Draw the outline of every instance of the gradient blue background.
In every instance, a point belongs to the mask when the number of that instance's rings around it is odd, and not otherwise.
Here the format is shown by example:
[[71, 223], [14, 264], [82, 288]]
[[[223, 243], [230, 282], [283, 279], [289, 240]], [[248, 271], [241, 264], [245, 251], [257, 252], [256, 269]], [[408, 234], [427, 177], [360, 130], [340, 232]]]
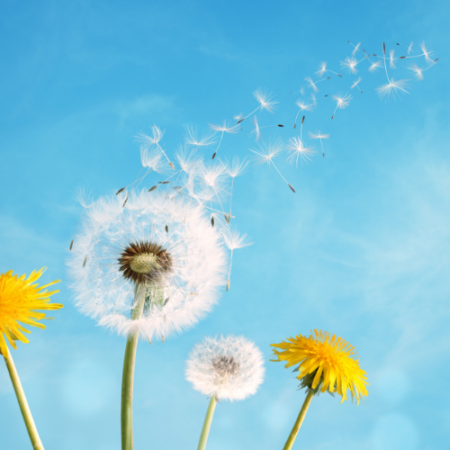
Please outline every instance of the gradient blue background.
[[[235, 182], [234, 223], [254, 241], [254, 246], [235, 252], [231, 289], [208, 316], [194, 328], [155, 345], [143, 342], [138, 347], [135, 384], [134, 424], [136, 449], [195, 449], [209, 399], [194, 391], [184, 377], [185, 361], [192, 346], [205, 336], [243, 334], [260, 346], [267, 362], [266, 380], [256, 395], [242, 402], [218, 404], [208, 443], [209, 450], [282, 449], [304, 397], [292, 372], [270, 361], [270, 343], [317, 328], [334, 332], [355, 345], [370, 382], [369, 396], [362, 407], [324, 394], [313, 401], [294, 448], [316, 450], [340, 449], [407, 450], [448, 448], [450, 437], [449, 351], [450, 185], [448, 126], [450, 122], [447, 51], [450, 46], [448, 3], [441, 0], [359, 2], [305, 1], [148, 2], [90, 1], [3, 1], [0, 7], [0, 197], [0, 273], [11, 269], [20, 274], [45, 266], [49, 267], [41, 282], [61, 278], [60, 293], [53, 299], [64, 304], [44, 331], [33, 328], [29, 345], [20, 344], [13, 355], [46, 450], [119, 450], [120, 384], [125, 341], [100, 327], [73, 308], [64, 265], [81, 209], [72, 198], [80, 185], [97, 196], [110, 193], [133, 180], [139, 169], [139, 146], [134, 137], [154, 123], [166, 130], [165, 147], [173, 151], [182, 140], [185, 123], [201, 128], [255, 107], [251, 92], [262, 85], [275, 94], [280, 104], [274, 115], [260, 114], [260, 122], [291, 124], [296, 111], [290, 91], [300, 88], [303, 78], [314, 73], [322, 60], [335, 70], [351, 50], [346, 41], [360, 42], [369, 52], [380, 52], [382, 40], [391, 48], [395, 43], [424, 42], [442, 59], [420, 82], [410, 81], [410, 95], [386, 103], [379, 100], [373, 88], [384, 82], [382, 75], [362, 71], [364, 95], [352, 90], [352, 104], [331, 122], [329, 109], [305, 130], [330, 132], [325, 159], [317, 153], [310, 165], [289, 166], [279, 157], [280, 168], [297, 191], [294, 196], [270, 166], [257, 167]], [[0, 365], [0, 448], [18, 450], [31, 448], [6, 369]], [[223, 153], [245, 155], [255, 143], [247, 136], [249, 122], [240, 136], [224, 138]]]

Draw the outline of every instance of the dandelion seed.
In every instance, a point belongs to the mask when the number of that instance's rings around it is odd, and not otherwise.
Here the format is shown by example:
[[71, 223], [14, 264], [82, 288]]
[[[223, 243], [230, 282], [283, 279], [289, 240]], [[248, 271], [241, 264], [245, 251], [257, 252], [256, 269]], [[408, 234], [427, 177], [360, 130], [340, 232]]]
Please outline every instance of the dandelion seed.
[[347, 42], [353, 47], [352, 56], [354, 56], [357, 52], [361, 44], [359, 43], [356, 45], [352, 44], [349, 40]]
[[349, 104], [352, 97], [350, 94], [346, 93], [345, 94], [339, 93], [339, 94], [332, 97], [335, 102], [336, 100], [336, 107], [332, 116], [332, 120], [333, 119], [338, 108], [339, 109], [345, 109]]
[[356, 65], [357, 67], [358, 62], [355, 58], [351, 57], [347, 57], [345, 60], [340, 62], [341, 66], [345, 69], [350, 73], [356, 74], [357, 72]]
[[260, 128], [258, 123], [257, 116], [255, 116], [251, 119], [254, 128], [251, 134], [255, 133], [255, 142], [257, 142], [261, 136]]
[[407, 93], [409, 92], [406, 90], [407, 82], [409, 80], [397, 80], [391, 79], [390, 82], [376, 89], [378, 94], [382, 98], [387, 98], [391, 95], [396, 96], [396, 94]]
[[73, 241], [71, 241], [69, 250], [71, 251], [73, 247], [74, 239], [71, 240]]
[[251, 149], [250, 151], [257, 155], [256, 162], [258, 164], [262, 164], [267, 163], [273, 166], [285, 183], [289, 186], [291, 186], [281, 173], [275, 164], [273, 160], [280, 152], [284, 150], [284, 145], [281, 139], [277, 138], [275, 141], [267, 144], [262, 144], [258, 150], [259, 151]]
[[311, 111], [314, 109], [315, 101], [315, 97], [313, 100], [314, 103], [310, 104], [307, 103], [303, 101], [297, 101], [296, 104], [299, 108], [299, 111], [298, 111], [294, 121], [294, 130], [296, 127], [297, 119], [300, 112], [307, 111]]
[[303, 79], [309, 83], [309, 87], [315, 91], [313, 92], [317, 92], [318, 90], [318, 89], [315, 82], [309, 77], [305, 77], [307, 78]]
[[305, 147], [301, 139], [297, 137], [294, 137], [289, 140], [287, 148], [290, 153], [291, 153], [288, 158], [289, 163], [293, 163], [295, 159], [296, 167], [298, 167], [298, 161], [300, 157], [302, 161], [306, 162], [311, 161], [310, 156], [315, 153], [314, 147]]
[[246, 247], [251, 245], [254, 243], [247, 241], [247, 235], [245, 234], [242, 235], [235, 231], [228, 229], [223, 234], [223, 238], [226, 245], [230, 251], [230, 258], [227, 282], [228, 286], [227, 290], [228, 292], [231, 276], [232, 262], [234, 250]]
[[224, 133], [229, 133], [233, 134], [238, 132], [240, 128], [240, 127], [236, 125], [234, 126], [230, 126], [228, 125], [226, 120], [225, 120], [222, 125], [209, 125], [211, 129], [215, 131], [216, 132], [220, 132], [221, 134], [218, 145], [216, 149], [212, 158], [213, 159], [214, 159], [221, 145]]
[[116, 192], [116, 195], [120, 194], [122, 192], [127, 188], [124, 187], [120, 189]]
[[371, 64], [370, 68], [369, 66], [369, 71], [373, 72], [374, 71], [378, 68], [382, 67], [382, 63], [381, 60], [379, 60]]
[[149, 146], [155, 145], [164, 156], [171, 167], [175, 169], [173, 164], [168, 157], [166, 153], [163, 149], [159, 143], [163, 137], [164, 133], [160, 128], [156, 126], [152, 126], [152, 136], [149, 136], [145, 133], [141, 133], [135, 137], [140, 141]]
[[316, 133], [315, 134], [310, 132], [309, 134], [310, 138], [315, 139], [319, 139], [321, 145], [323, 157], [325, 156], [322, 141], [323, 139], [327, 139], [329, 138], [329, 134], [323, 134], [319, 131]]
[[351, 85], [351, 89], [355, 88], [356, 86], [360, 92], [363, 93], [363, 91], [359, 88], [359, 84], [362, 80], [362, 78], [360, 77]]
[[395, 58], [394, 54], [394, 50], [391, 50], [390, 53], [390, 67], [394, 69], [396, 68], [395, 63], [396, 58]]
[[[418, 79], [422, 80], [423, 78], [423, 72], [431, 68], [433, 66], [431, 65], [424, 69], [419, 67], [415, 64], [408, 68], [415, 74]], [[433, 63], [433, 65], [437, 62], [439, 58], [437, 58]]]
[[151, 187], [148, 191], [149, 192], [151, 192], [157, 189], [158, 187], [158, 185], [155, 185]]
[[255, 98], [260, 105], [256, 109], [246, 116], [238, 120], [237, 123], [238, 124], [259, 110], [265, 109], [269, 112], [273, 112], [275, 106], [278, 102], [272, 100], [272, 94], [267, 94], [262, 88], [258, 88], [253, 94]]

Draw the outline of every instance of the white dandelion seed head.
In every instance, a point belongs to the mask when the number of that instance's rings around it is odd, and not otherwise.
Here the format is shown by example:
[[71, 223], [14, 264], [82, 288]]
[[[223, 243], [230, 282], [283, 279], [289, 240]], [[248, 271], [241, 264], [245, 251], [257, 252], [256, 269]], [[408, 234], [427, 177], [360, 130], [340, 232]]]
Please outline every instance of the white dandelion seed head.
[[223, 238], [226, 245], [230, 250], [233, 250], [243, 248], [251, 245], [254, 243], [247, 241], [247, 234], [243, 234], [241, 235], [238, 231], [227, 228], [223, 233]]
[[332, 98], [336, 103], [337, 108], [341, 109], [345, 109], [349, 104], [352, 97], [350, 94], [346, 93], [338, 93], [337, 95], [333, 95]]
[[180, 166], [182, 171], [188, 175], [191, 175], [203, 162], [203, 158], [196, 155], [194, 151], [186, 148], [181, 147], [177, 154], [176, 154], [175, 158], [178, 162]]
[[417, 79], [421, 80], [424, 78], [423, 73], [423, 69], [419, 67], [418, 67], [414, 62], [410, 68], [409, 66], [409, 70], [411, 71], [416, 75]]
[[408, 47], [407, 52], [408, 56], [411, 52], [413, 47], [413, 43], [412, 41]]
[[355, 58], [351, 57], [347, 57], [345, 60], [340, 62], [340, 65], [350, 73], [356, 74], [357, 72], [356, 65], [357, 67], [358, 62]]
[[318, 88], [315, 83], [311, 78], [312, 77], [307, 77], [303, 79], [309, 84], [308, 88], [309, 86], [315, 92], [319, 91], [318, 90]]
[[218, 338], [205, 338], [202, 343], [196, 345], [193, 349], [187, 362], [186, 373], [186, 379], [193, 384], [194, 389], [210, 397], [214, 396], [219, 400], [242, 400], [256, 393], [264, 378], [264, 366], [262, 353], [252, 342], [242, 337], [229, 336]]
[[301, 160], [306, 162], [311, 161], [311, 156], [316, 152], [313, 147], [305, 147], [302, 141], [299, 137], [292, 137], [288, 142], [287, 148], [290, 154], [287, 160], [289, 163], [293, 163], [295, 160], [298, 166], [298, 159], [301, 158]]
[[408, 80], [399, 80], [395, 81], [392, 77], [390, 82], [376, 89], [378, 94], [381, 99], [386, 98], [386, 99], [391, 95], [394, 97], [403, 93], [409, 93], [406, 89]]
[[380, 60], [378, 60], [371, 64], [370, 68], [369, 66], [369, 71], [372, 72], [376, 70], [377, 69], [382, 67], [382, 61]]
[[256, 155], [257, 155], [255, 159], [257, 164], [271, 163], [273, 158], [275, 158], [279, 153], [283, 151], [285, 147], [283, 142], [280, 137], [274, 140], [267, 143], [263, 143], [259, 145], [259, 149], [257, 150], [251, 149], [250, 151]]
[[222, 125], [217, 125], [211, 124], [209, 125], [211, 129], [217, 132], [224, 132], [233, 134], [238, 132], [240, 129], [239, 125], [232, 125], [234, 126], [228, 125], [228, 124], [226, 120], [224, 120]]
[[253, 94], [256, 99], [260, 104], [261, 108], [267, 110], [268, 112], [272, 112], [275, 108], [275, 106], [278, 102], [272, 100], [272, 94], [268, 94], [261, 88], [259, 88], [253, 92]]
[[[69, 273], [77, 307], [85, 314], [98, 320], [98, 324], [115, 330], [121, 335], [139, 332], [140, 336], [149, 340], [165, 337], [193, 325], [210, 310], [217, 299], [219, 287], [225, 285], [226, 255], [220, 230], [211, 227], [204, 210], [180, 198], [169, 199], [162, 193], [154, 192], [150, 194], [144, 191], [139, 193], [133, 191], [128, 194], [101, 198], [84, 212], [81, 230], [68, 260]], [[119, 261], [129, 247], [141, 243], [150, 243], [161, 247], [170, 262], [169, 268], [159, 270], [157, 280], [151, 284], [133, 282], [125, 278], [126, 272]], [[135, 288], [145, 286], [145, 306], [141, 319], [131, 320]], [[136, 273], [143, 274], [142, 268], [154, 255], [140, 253], [142, 258], [129, 265]]]

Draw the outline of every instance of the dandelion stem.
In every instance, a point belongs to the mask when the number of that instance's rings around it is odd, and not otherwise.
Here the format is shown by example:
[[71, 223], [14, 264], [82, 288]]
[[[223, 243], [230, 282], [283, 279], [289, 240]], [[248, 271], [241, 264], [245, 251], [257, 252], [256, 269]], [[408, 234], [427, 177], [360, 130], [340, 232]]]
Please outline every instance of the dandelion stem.
[[310, 389], [307, 394], [304, 402], [301, 409], [296, 421], [283, 449], [284, 450], [290, 450], [293, 445], [299, 430], [302, 424], [312, 399], [314, 395], [314, 391]]
[[[137, 346], [139, 334], [138, 330], [128, 336], [125, 353], [123, 369], [121, 405], [121, 430], [122, 450], [133, 450], [132, 410], [134, 372]], [[135, 320], [140, 318], [143, 312], [145, 301], [145, 295], [146, 289], [144, 285], [136, 285], [134, 307], [131, 318]]]
[[203, 426], [197, 450], [203, 450], [205, 449], [213, 416], [215, 408], [217, 401], [215, 396], [212, 396], [208, 408]]
[[17, 398], [22, 415], [31, 441], [32, 446], [34, 450], [44, 450], [44, 447], [41, 441], [29, 407], [17, 372], [9, 349], [7, 349], [8, 354], [3, 355]]

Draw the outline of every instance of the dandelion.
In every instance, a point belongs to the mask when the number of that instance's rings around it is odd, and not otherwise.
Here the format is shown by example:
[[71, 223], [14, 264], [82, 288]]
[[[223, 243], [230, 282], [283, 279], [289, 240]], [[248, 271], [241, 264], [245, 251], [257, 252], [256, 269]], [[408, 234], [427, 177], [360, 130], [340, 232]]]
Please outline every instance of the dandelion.
[[339, 109], [345, 109], [349, 104], [352, 97], [350, 94], [346, 93], [345, 94], [339, 93], [339, 94], [332, 97], [335, 102], [336, 100], [336, 107], [333, 113], [332, 118], [333, 119], [338, 108]]
[[324, 151], [323, 145], [322, 143], [322, 139], [327, 139], [329, 138], [329, 134], [323, 134], [319, 131], [316, 133], [315, 134], [310, 132], [309, 134], [310, 138], [315, 139], [319, 139], [320, 141], [321, 146], [323, 155], [323, 157], [325, 156]]
[[278, 173], [283, 180], [295, 194], [295, 190], [292, 186], [284, 177], [279, 170], [275, 164], [273, 160], [280, 152], [284, 150], [284, 145], [281, 139], [277, 138], [274, 142], [267, 144], [262, 144], [258, 150], [249, 150], [257, 155], [256, 162], [257, 160], [257, 164], [262, 164], [267, 163], [275, 168]]
[[291, 153], [289, 157], [288, 156], [288, 160], [291, 164], [295, 160], [297, 168], [298, 166], [298, 159], [300, 158], [307, 163], [307, 162], [311, 160], [310, 156], [315, 153], [314, 147], [305, 147], [301, 139], [297, 137], [292, 137], [289, 141], [287, 148], [290, 153]]
[[31, 333], [22, 324], [44, 329], [47, 327], [38, 321], [48, 318], [45, 313], [36, 311], [41, 310], [47, 311], [61, 309], [63, 304], [50, 303], [50, 296], [60, 291], [57, 290], [49, 292], [45, 289], [61, 280], [54, 281], [40, 287], [35, 283], [41, 276], [45, 269], [43, 268], [38, 271], [32, 271], [28, 277], [14, 275], [12, 270], [0, 275], [0, 352], [3, 356], [16, 394], [19, 405], [32, 445], [35, 450], [43, 450], [43, 446], [30, 411], [11, 353], [8, 348], [7, 341], [14, 349], [18, 349], [14, 341], [18, 340], [24, 343], [29, 342], [23, 333]]
[[368, 395], [367, 388], [367, 379], [366, 372], [361, 369], [356, 354], [355, 348], [341, 338], [326, 332], [316, 330], [308, 337], [299, 335], [294, 338], [290, 338], [278, 344], [271, 344], [274, 349], [275, 362], [286, 361], [286, 368], [298, 365], [294, 370], [299, 372], [297, 378], [301, 381], [300, 388], [306, 388], [307, 392], [306, 398], [283, 450], [291, 449], [305, 416], [313, 396], [327, 391], [331, 394], [336, 393], [342, 397], [341, 403], [347, 399], [347, 390], [349, 390], [352, 398], [356, 398], [358, 404], [363, 397]]
[[262, 88], [258, 88], [253, 94], [257, 101], [260, 105], [253, 111], [246, 116], [241, 118], [237, 120], [237, 124], [241, 123], [244, 120], [259, 110], [265, 109], [269, 112], [273, 112], [275, 106], [278, 102], [272, 100], [272, 94], [267, 94]]
[[226, 262], [220, 232], [211, 226], [201, 207], [195, 206], [179, 197], [171, 199], [160, 193], [150, 195], [144, 192], [131, 192], [126, 208], [122, 208], [123, 196], [101, 198], [91, 206], [85, 215], [78, 245], [73, 250], [68, 263], [77, 306], [85, 314], [98, 320], [99, 325], [108, 327], [127, 337], [122, 384], [122, 403], [121, 416], [123, 449], [129, 450], [132, 446], [132, 392], [136, 349], [139, 335], [151, 341], [155, 338], [164, 340], [171, 332], [179, 331], [192, 325], [208, 312], [216, 301], [219, 287], [224, 284], [223, 276]]
[[214, 339], [208, 337], [194, 347], [187, 362], [186, 379], [193, 384], [194, 389], [211, 398], [199, 441], [198, 450], [204, 450], [206, 445], [215, 408], [217, 401], [228, 400], [243, 400], [251, 395], [254, 395], [263, 381], [264, 374], [263, 357], [261, 351], [250, 341], [242, 337], [229, 336]]
[[360, 93], [364, 93], [363, 92], [359, 87], [359, 84], [362, 80], [362, 78], [360, 77], [351, 85], [351, 89], [355, 88], [356, 86], [360, 92]]
[[230, 283], [232, 263], [233, 254], [234, 250], [246, 247], [253, 244], [250, 242], [246, 241], [247, 235], [245, 234], [241, 235], [236, 231], [232, 231], [228, 229], [223, 234], [223, 238], [225, 242], [231, 253], [230, 256], [229, 268], [227, 282], [227, 286], [226, 290], [228, 291], [230, 287]]

